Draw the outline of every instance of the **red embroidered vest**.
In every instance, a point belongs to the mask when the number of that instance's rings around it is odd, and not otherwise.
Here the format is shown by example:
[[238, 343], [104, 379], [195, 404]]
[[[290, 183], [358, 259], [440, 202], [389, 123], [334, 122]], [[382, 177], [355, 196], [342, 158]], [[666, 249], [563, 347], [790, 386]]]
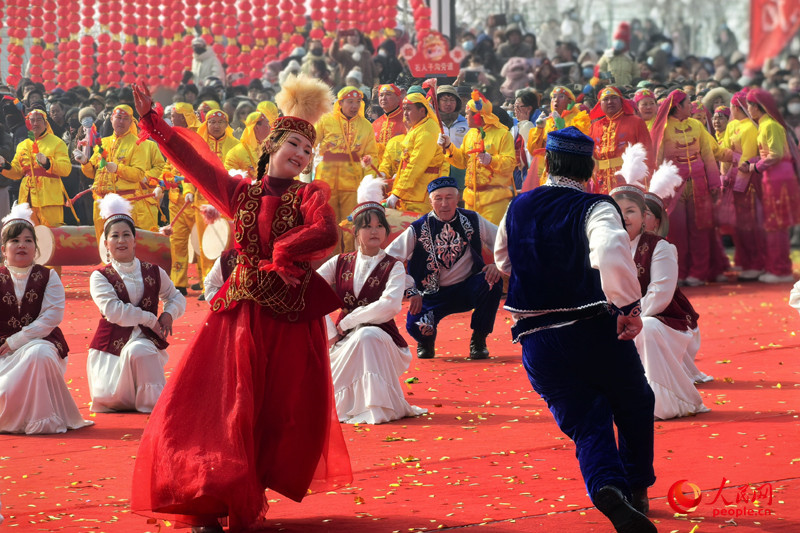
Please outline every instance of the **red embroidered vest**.
[[[672, 300], [664, 310], [655, 316], [666, 325], [676, 330], [683, 331], [696, 328], [699, 316], [695, 311], [686, 296], [681, 292], [680, 288], [676, 287]], [[637, 268], [642, 296], [646, 294], [651, 277], [650, 273], [652, 257], [656, 246], [662, 237], [648, 233], [642, 233], [634, 257], [634, 262]]]
[[[377, 301], [381, 296], [384, 290], [393, 266], [398, 260], [387, 255], [375, 266], [362, 288], [357, 299], [354, 293], [354, 272], [357, 252], [339, 255], [336, 267], [336, 292], [344, 303], [344, 307], [336, 321], [337, 325], [347, 314], [357, 308]], [[372, 324], [388, 333], [398, 347], [403, 348], [409, 346], [400, 333], [393, 318], [388, 321], [380, 324]]]
[[[33, 322], [40, 314], [46, 289], [50, 274], [49, 269], [39, 265], [34, 265], [31, 270], [21, 302], [17, 300], [11, 274], [5, 266], [0, 265], [0, 328], [0, 346], [8, 338]], [[67, 357], [69, 348], [61, 329], [57, 327], [42, 339], [53, 343], [61, 359]]]
[[[90, 344], [90, 348], [113, 354], [119, 356], [123, 347], [129, 340], [134, 328], [133, 326], [125, 327], [109, 322], [105, 317], [101, 317], [94, 336]], [[142, 298], [137, 307], [158, 316], [158, 308], [161, 280], [158, 266], [145, 262], [141, 262], [141, 271], [144, 288]], [[111, 264], [97, 269], [113, 286], [118, 298], [125, 304], [131, 303], [127, 289], [121, 277]], [[152, 329], [143, 326], [139, 326], [144, 336], [152, 341], [159, 350], [168, 348], [168, 342], [155, 334]]]

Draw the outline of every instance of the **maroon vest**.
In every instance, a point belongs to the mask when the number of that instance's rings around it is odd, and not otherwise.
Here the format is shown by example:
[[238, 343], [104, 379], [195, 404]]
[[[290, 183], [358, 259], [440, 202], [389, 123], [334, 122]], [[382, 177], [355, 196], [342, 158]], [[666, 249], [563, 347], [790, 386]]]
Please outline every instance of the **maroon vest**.
[[[33, 322], [40, 314], [44, 296], [50, 274], [49, 269], [39, 265], [34, 265], [31, 270], [21, 303], [17, 299], [11, 274], [5, 266], [0, 265], [0, 328], [0, 346], [8, 338]], [[42, 339], [54, 344], [61, 359], [67, 357], [69, 348], [61, 329], [57, 327]]]
[[[119, 356], [122, 349], [129, 340], [134, 326], [125, 327], [109, 322], [105, 317], [101, 317], [94, 336], [90, 344], [90, 348], [113, 354]], [[144, 288], [143, 295], [138, 307], [157, 316], [161, 280], [158, 266], [145, 262], [141, 262], [141, 271]], [[111, 264], [96, 269], [111, 283], [118, 297], [122, 302], [127, 304], [131, 303], [127, 289], [121, 277]], [[162, 350], [167, 347], [168, 343], [149, 328], [143, 326], [139, 326], [144, 336], [152, 341], [157, 348]]]
[[220, 259], [220, 268], [223, 280], [227, 280], [230, 276], [237, 264], [238, 252], [235, 248], [231, 248], [221, 254]]
[[[680, 288], [676, 287], [672, 300], [664, 310], [655, 316], [666, 325], [676, 330], [683, 331], [696, 328], [699, 316], [695, 311], [686, 296], [681, 292]], [[642, 296], [646, 294], [651, 279], [650, 274], [652, 257], [656, 246], [662, 237], [648, 233], [642, 233], [634, 257], [634, 262], [637, 268]]]
[[[361, 289], [358, 300], [354, 294], [354, 285], [353, 281], [356, 258], [356, 252], [339, 255], [336, 267], [336, 292], [345, 304], [336, 321], [337, 325], [348, 313], [359, 307], [375, 302], [381, 297], [392, 269], [397, 259], [387, 255], [376, 265]], [[400, 334], [393, 318], [381, 324], [372, 324], [388, 333], [397, 346], [403, 348], [409, 346]]]

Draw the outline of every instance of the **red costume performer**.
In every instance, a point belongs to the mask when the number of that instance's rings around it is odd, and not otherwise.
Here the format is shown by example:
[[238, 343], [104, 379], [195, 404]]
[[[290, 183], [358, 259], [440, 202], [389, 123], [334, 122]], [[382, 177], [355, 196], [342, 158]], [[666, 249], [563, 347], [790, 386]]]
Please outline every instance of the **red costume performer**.
[[288, 80], [275, 100], [287, 115], [298, 114], [311, 121], [288, 115], [277, 119], [265, 143], [256, 181], [232, 178], [200, 137], [186, 129], [169, 127], [150, 109], [151, 101], [147, 90], [134, 86], [143, 129], [151, 134], [175, 166], [225, 216], [233, 219], [238, 257], [234, 271], [211, 302], [212, 311], [201, 326], [158, 401], [142, 437], [134, 471], [132, 505], [134, 511], [167, 513], [201, 531], [222, 531], [217, 518], [228, 516], [230, 531], [243, 531], [264, 515], [268, 507], [264, 491], [267, 487], [299, 502], [311, 488], [322, 489], [352, 480], [349, 459], [335, 410], [324, 316], [343, 304], [308, 262], [325, 258], [338, 237], [327, 185], [318, 181], [307, 185], [281, 173], [280, 168], [301, 172], [304, 158], [309, 160], [315, 134], [310, 108], [329, 106], [333, 99], [327, 86], [303, 78]]
[[[617, 186], [623, 184], [616, 175], [622, 166], [622, 154], [629, 145], [640, 143], [646, 148], [648, 168], [652, 174], [654, 159], [650, 133], [644, 120], [636, 115], [633, 103], [625, 98], [616, 87], [607, 87], [600, 92], [598, 102], [589, 115], [593, 121], [590, 136], [595, 140], [594, 158], [596, 163], [595, 172], [590, 182], [591, 193], [607, 194]], [[645, 187], [650, 179], [645, 178]]]
[[388, 93], [394, 94], [398, 100], [398, 104], [396, 108], [387, 112], [374, 121], [372, 125], [378, 147], [379, 153], [378, 162], [381, 160], [386, 147], [390, 139], [396, 136], [406, 134], [406, 129], [403, 123], [403, 111], [401, 103], [402, 101], [403, 91], [393, 84], [388, 84], [384, 85], [380, 85], [378, 90], [379, 98], [381, 94]]
[[655, 165], [660, 165], [663, 161], [672, 160], [684, 181], [668, 208], [670, 225], [668, 240], [678, 248], [679, 271], [678, 278], [690, 285], [699, 285], [707, 281], [712, 281], [727, 268], [720, 255], [721, 244], [715, 227], [712, 194], [716, 195], [721, 185], [720, 172], [717, 160], [731, 161], [731, 151], [720, 147], [714, 138], [700, 122], [690, 117], [691, 105], [685, 92], [675, 89], [661, 104], [652, 131], [652, 144], [656, 149]]

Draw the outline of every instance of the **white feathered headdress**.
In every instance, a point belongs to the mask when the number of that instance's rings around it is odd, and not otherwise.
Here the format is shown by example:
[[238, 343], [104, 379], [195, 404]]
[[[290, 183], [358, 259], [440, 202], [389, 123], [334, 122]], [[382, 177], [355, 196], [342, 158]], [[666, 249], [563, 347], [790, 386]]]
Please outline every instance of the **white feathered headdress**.
[[683, 180], [679, 173], [677, 166], [671, 160], [665, 160], [654, 173], [650, 184], [649, 193], [657, 198], [657, 202], [661, 204], [662, 210], [668, 201], [675, 193], [682, 183]]
[[15, 222], [24, 222], [31, 226], [35, 226], [32, 220], [33, 212], [28, 203], [17, 204], [15, 203], [7, 216], [2, 219], [2, 226], [4, 227], [8, 224]]
[[385, 209], [381, 202], [385, 198], [384, 189], [386, 182], [383, 178], [374, 177], [373, 175], [367, 175], [362, 179], [357, 191], [357, 198], [358, 204], [354, 209], [349, 218], [354, 220], [357, 215], [369, 209], [374, 209], [385, 213]]
[[104, 228], [110, 223], [116, 220], [125, 219], [134, 222], [131, 215], [132, 209], [131, 203], [120, 195], [113, 193], [109, 193], [99, 201], [99, 213], [104, 222]]
[[638, 143], [636, 144], [629, 144], [622, 156], [623, 163], [621, 168], [618, 172], [625, 180], [626, 184], [643, 186], [648, 173], [648, 169], [646, 161], [647, 156], [647, 152], [643, 144]]

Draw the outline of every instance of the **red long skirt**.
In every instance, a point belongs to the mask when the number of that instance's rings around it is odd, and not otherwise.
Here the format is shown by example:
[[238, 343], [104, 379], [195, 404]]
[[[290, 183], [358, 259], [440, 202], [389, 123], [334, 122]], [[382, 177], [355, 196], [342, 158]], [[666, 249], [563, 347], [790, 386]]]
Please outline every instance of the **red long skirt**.
[[352, 481], [349, 457], [336, 415], [324, 320], [294, 323], [273, 320], [270, 310], [245, 300], [226, 312], [210, 313], [163, 392], [144, 431], [134, 469], [132, 507], [135, 512], [170, 513], [172, 519], [190, 525], [203, 525], [217, 517], [227, 516], [232, 531], [242, 530], [264, 516], [267, 509], [266, 487], [299, 502], [310, 489], [323, 490]]

